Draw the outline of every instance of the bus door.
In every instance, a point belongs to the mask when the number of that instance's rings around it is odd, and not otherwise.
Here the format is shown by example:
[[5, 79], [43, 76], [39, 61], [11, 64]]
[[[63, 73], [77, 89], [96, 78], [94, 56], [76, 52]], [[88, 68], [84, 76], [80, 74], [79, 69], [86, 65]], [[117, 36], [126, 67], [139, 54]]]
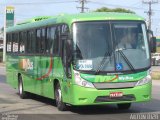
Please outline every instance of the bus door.
[[51, 81], [53, 72], [54, 59], [53, 56], [53, 44], [55, 37], [56, 26], [52, 26], [48, 27], [37, 30], [37, 36], [39, 36], [39, 39], [37, 43], [39, 49], [37, 51], [40, 53], [38, 57], [37, 58], [37, 77], [36, 79], [39, 87], [38, 88], [40, 92], [40, 95], [49, 96], [49, 94], [52, 90], [53, 92], [52, 87], [53, 87], [50, 81]]
[[36, 52], [37, 54], [35, 60], [36, 58], [35, 62], [36, 60], [36, 72], [37, 72], [35, 80], [36, 84], [35, 82], [36, 86], [36, 89], [38, 93], [38, 94], [43, 95], [45, 89], [43, 84], [45, 84], [47, 76], [47, 70], [49, 66], [49, 63], [50, 57], [47, 55], [45, 47], [46, 47], [45, 43], [46, 39], [46, 28], [40, 28], [36, 30]]

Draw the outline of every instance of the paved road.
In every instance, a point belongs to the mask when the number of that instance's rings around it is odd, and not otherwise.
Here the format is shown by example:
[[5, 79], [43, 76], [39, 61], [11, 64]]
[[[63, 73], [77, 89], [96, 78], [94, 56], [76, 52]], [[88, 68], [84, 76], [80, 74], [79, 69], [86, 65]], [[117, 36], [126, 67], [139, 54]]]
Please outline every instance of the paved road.
[[17, 90], [13, 89], [12, 87], [5, 83], [5, 75], [4, 68], [0, 66], [0, 112], [2, 116], [0, 118], [5, 119], [6, 117], [17, 118], [19, 120], [51, 120], [56, 119], [67, 120], [74, 119], [78, 120], [78, 119], [99, 120], [108, 120], [106, 119], [113, 120], [127, 120], [132, 118], [132, 115], [137, 115], [138, 117], [139, 113], [140, 113], [147, 116], [148, 114], [152, 116], [157, 116], [157, 114], [160, 120], [160, 81], [153, 81], [153, 98], [151, 102], [143, 103], [134, 103], [131, 108], [130, 110], [118, 110], [115, 105], [97, 106], [74, 107], [71, 107], [69, 111], [62, 112], [58, 111], [53, 100], [37, 96], [31, 96], [27, 99], [20, 99], [17, 93]]
[[154, 71], [160, 71], [160, 66], [152, 66], [151, 70]]

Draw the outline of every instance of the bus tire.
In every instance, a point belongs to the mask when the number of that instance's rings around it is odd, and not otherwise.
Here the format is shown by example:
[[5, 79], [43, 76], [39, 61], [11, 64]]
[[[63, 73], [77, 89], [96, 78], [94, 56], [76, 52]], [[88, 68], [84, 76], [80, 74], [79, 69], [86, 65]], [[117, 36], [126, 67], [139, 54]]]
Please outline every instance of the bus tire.
[[24, 90], [22, 77], [20, 75], [18, 78], [18, 92], [21, 99], [22, 99], [26, 98], [26, 94]]
[[62, 93], [61, 89], [60, 84], [58, 81], [55, 86], [55, 91], [54, 89], [55, 93], [55, 98], [57, 107], [59, 111], [66, 111], [67, 110], [67, 106], [66, 105], [62, 100]]
[[122, 110], [126, 110], [130, 108], [131, 107], [131, 103], [124, 103], [122, 104], [117, 104], [118, 108], [118, 109]]

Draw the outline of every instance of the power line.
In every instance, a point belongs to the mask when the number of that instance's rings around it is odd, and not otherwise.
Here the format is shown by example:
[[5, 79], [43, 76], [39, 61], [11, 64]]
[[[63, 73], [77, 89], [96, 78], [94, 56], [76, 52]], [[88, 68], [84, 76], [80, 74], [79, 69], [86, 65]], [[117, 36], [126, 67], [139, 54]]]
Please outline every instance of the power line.
[[[143, 10], [148, 10], [148, 9], [140, 7], [136, 7], [128, 6], [116, 5], [112, 4], [108, 4], [101, 2], [95, 2], [90, 0], [89, 2], [93, 4], [96, 4], [106, 6], [118, 7], [122, 7], [131, 9], [135, 9], [138, 10], [136, 9]], [[155, 11], [160, 11], [159, 9], [152, 9]]]
[[89, 1], [85, 0], [81, 0], [77, 1], [81, 4], [81, 7], [76, 7], [81, 9], [81, 13], [84, 13], [85, 11], [85, 9], [90, 9], [86, 7], [85, 8], [85, 4]]
[[142, 3], [144, 4], [148, 4], [148, 8], [149, 7], [147, 12], [144, 12], [148, 14], [148, 29], [152, 30], [151, 29], [151, 25], [152, 19], [151, 18], [153, 14], [152, 5], [153, 4], [157, 4], [158, 2], [158, 0], [154, 1], [154, 0], [145, 1], [143, 0]]
[[130, 6], [136, 6], [142, 3], [139, 1], [135, 3]]
[[137, 7], [125, 6], [117, 5], [102, 3], [104, 2], [96, 2], [90, 1], [90, 3], [97, 4], [105, 6], [109, 6], [118, 7], [122, 7], [135, 9], [146, 9], [144, 8]]

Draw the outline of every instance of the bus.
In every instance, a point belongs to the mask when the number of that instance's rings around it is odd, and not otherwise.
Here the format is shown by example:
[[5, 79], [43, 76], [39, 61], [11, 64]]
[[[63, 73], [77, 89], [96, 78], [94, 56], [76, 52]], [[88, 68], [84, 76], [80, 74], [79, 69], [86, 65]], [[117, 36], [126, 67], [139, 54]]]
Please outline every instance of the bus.
[[62, 111], [67, 109], [70, 105], [74, 106], [97, 105], [116, 104], [119, 109], [129, 109], [132, 103], [151, 101], [151, 93], [152, 85], [150, 73], [151, 63], [151, 58], [150, 51], [154, 52], [153, 48], [154, 44], [150, 44], [152, 39], [148, 34], [146, 24], [143, 18], [134, 14], [126, 13], [103, 12], [101, 13], [92, 12], [94, 13], [64, 14], [56, 16], [45, 16], [33, 18], [17, 24], [14, 26], [7, 29], [6, 39], [6, 78], [8, 83], [12, 86], [17, 89], [20, 96], [20, 98], [25, 98], [28, 92], [56, 100], [57, 109]]

